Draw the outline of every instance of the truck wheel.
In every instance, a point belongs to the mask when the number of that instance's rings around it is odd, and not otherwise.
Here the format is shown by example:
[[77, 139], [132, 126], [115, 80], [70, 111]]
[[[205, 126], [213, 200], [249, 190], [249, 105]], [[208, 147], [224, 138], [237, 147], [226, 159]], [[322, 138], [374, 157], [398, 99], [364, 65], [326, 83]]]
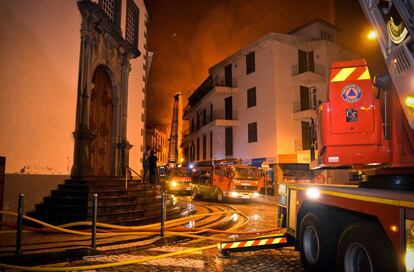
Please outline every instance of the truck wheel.
[[222, 202], [224, 197], [222, 192], [220, 189], [217, 191], [216, 198], [217, 202]]
[[309, 213], [303, 219], [300, 226], [299, 237], [300, 251], [301, 259], [306, 271], [335, 271], [336, 242], [337, 238], [336, 232], [336, 228], [331, 228], [332, 226], [324, 217]]
[[380, 271], [397, 271], [397, 264], [394, 251], [383, 231], [376, 224], [365, 222], [361, 223], [353, 224], [347, 227], [341, 236], [338, 246], [337, 258], [338, 266], [338, 271], [343, 271], [347, 272], [356, 271]]

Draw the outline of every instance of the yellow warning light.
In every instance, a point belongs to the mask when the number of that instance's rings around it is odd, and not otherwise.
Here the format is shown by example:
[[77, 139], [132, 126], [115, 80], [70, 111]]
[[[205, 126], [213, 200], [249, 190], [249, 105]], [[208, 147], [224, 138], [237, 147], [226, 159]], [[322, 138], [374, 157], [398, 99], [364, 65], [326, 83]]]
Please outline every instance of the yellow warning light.
[[369, 40], [375, 40], [377, 37], [377, 32], [375, 30], [371, 30], [368, 34], [367, 36]]
[[395, 225], [391, 225], [390, 229], [392, 230], [390, 231], [397, 232], [398, 232], [398, 227]]
[[404, 101], [405, 105], [409, 107], [414, 109], [414, 96], [407, 96]]

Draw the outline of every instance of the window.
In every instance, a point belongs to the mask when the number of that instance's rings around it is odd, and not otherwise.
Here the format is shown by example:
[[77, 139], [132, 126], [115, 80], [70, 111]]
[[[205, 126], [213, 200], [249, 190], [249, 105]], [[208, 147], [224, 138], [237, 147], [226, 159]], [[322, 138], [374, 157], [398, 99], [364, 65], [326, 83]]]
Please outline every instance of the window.
[[309, 110], [310, 109], [310, 105], [309, 88], [304, 86], [300, 86], [300, 103], [301, 111]]
[[246, 74], [249, 74], [255, 71], [255, 52], [253, 51], [246, 55]]
[[314, 56], [313, 51], [305, 52], [307, 51], [298, 50], [298, 54], [299, 70], [299, 74], [302, 73], [309, 71], [313, 72], [315, 71]]
[[192, 141], [190, 149], [190, 160], [193, 161], [195, 160], [195, 150], [194, 141]]
[[230, 65], [225, 66], [225, 86], [227, 87], [231, 87], [233, 86], [232, 81], [232, 64], [228, 64]]
[[247, 90], [247, 107], [249, 108], [255, 106], [256, 106], [256, 87], [254, 87]]
[[206, 138], [206, 134], [204, 134], [203, 137], [203, 160], [207, 159], [206, 158], [206, 154], [207, 150], [206, 146], [207, 144], [206, 145], [207, 140]]
[[232, 156], [233, 154], [233, 131], [232, 127], [226, 127], [225, 130], [225, 155], [228, 156]]
[[204, 127], [207, 123], [207, 113], [206, 109], [203, 109], [203, 125]]
[[311, 141], [311, 131], [310, 124], [307, 122], [303, 122], [302, 120], [301, 124], [302, 134], [302, 150], [308, 150], [310, 149]]
[[196, 156], [198, 162], [200, 159], [200, 139], [198, 136], [196, 144]]
[[213, 157], [213, 133], [214, 132], [210, 131], [210, 159], [214, 158]]
[[139, 23], [138, 25], [139, 19], [139, 10], [133, 0], [128, 0], [127, 3], [126, 25], [125, 32], [125, 39], [131, 44], [135, 47], [138, 48], [138, 37]]
[[249, 123], [248, 126], [248, 143], [257, 142], [257, 122], [253, 122], [255, 123]]
[[196, 124], [197, 130], [200, 129], [201, 125], [201, 114], [200, 110], [198, 111], [197, 112], [197, 117]]
[[194, 118], [192, 118], [191, 121], [191, 133], [194, 132]]
[[324, 31], [320, 31], [321, 36], [321, 40], [327, 40], [333, 42], [334, 42], [334, 35], [331, 34]]
[[99, 5], [102, 9], [103, 11], [106, 15], [110, 22], [119, 27], [120, 23], [121, 7], [121, 0], [99, 0]]

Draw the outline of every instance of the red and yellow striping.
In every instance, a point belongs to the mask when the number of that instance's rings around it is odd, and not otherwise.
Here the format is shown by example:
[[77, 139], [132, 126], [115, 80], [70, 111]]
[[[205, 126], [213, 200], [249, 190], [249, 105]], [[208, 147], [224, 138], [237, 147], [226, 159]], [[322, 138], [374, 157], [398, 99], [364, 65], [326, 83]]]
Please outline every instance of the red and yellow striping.
[[362, 80], [367, 80], [371, 79], [368, 68], [367, 66], [360, 66], [356, 67], [348, 67], [336, 69], [332, 69], [331, 71], [331, 75], [330, 80], [332, 82], [353, 81]]
[[221, 243], [221, 249], [231, 249], [249, 247], [261, 246], [278, 244], [283, 243], [287, 243], [287, 241], [286, 237], [277, 237], [275, 238], [269, 238], [250, 240], [245, 241], [225, 242]]

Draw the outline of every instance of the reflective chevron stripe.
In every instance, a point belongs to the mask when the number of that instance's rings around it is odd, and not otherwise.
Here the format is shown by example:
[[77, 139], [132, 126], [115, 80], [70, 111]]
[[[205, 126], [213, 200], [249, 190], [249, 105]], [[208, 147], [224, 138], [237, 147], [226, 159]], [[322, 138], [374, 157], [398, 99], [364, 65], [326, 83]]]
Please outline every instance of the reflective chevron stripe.
[[286, 237], [278, 237], [274, 238], [270, 238], [258, 239], [253, 240], [243, 241], [225, 242], [221, 243], [221, 249], [228, 249], [243, 248], [259, 246], [273, 245], [276, 244], [287, 243], [287, 241]]
[[361, 66], [357, 67], [349, 67], [338, 69], [332, 69], [330, 81], [333, 82], [351, 81], [371, 79], [368, 68], [367, 66]]

